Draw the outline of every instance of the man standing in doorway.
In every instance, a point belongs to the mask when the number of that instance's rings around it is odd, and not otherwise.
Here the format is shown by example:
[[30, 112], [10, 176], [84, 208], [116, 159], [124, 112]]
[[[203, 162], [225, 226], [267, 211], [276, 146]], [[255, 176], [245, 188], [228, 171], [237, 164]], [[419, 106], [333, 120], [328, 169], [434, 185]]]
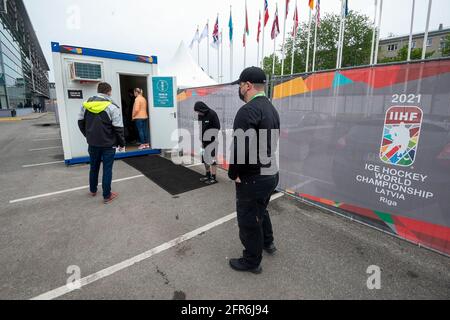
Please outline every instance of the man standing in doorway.
[[92, 97], [84, 103], [80, 114], [78, 123], [81, 131], [86, 138], [89, 146], [90, 164], [90, 195], [94, 197], [97, 195], [99, 172], [101, 163], [103, 162], [103, 191], [104, 203], [107, 204], [118, 198], [118, 194], [111, 191], [113, 165], [117, 146], [121, 152], [125, 147], [125, 143], [123, 121], [122, 113], [119, 107], [111, 101], [112, 87], [107, 83], [100, 83], [98, 86], [97, 95]]
[[219, 143], [218, 136], [221, 129], [220, 121], [216, 112], [208, 107], [204, 102], [199, 101], [194, 105], [194, 110], [198, 115], [198, 119], [202, 128], [202, 133], [201, 137], [202, 145], [202, 161], [205, 165], [207, 175], [199, 180], [209, 185], [211, 185], [218, 183], [217, 178], [217, 150]]
[[272, 195], [279, 183], [279, 170], [276, 155], [278, 147], [280, 130], [280, 117], [275, 108], [265, 94], [265, 88], [267, 79], [263, 69], [252, 67], [243, 71], [239, 80], [233, 84], [239, 84], [239, 97], [246, 103], [239, 111], [235, 119], [231, 164], [229, 170], [229, 178], [236, 182], [237, 206], [237, 213], [240, 238], [245, 249], [241, 259], [230, 259], [230, 265], [234, 270], [251, 272], [257, 274], [262, 272], [261, 266], [263, 250], [270, 254], [274, 254], [277, 250], [274, 244], [273, 230], [271, 220], [267, 209]]

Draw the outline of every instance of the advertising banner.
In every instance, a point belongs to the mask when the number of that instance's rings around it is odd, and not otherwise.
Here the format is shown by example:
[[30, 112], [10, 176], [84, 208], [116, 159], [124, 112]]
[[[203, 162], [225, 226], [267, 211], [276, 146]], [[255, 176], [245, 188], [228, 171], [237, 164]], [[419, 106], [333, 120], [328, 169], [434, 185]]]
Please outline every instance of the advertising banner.
[[[272, 100], [281, 117], [280, 160], [280, 188], [288, 193], [322, 205], [403, 238], [450, 255], [450, 59], [406, 64], [386, 65], [274, 78], [271, 84]], [[180, 128], [194, 131], [195, 118], [193, 107], [196, 101], [204, 101], [219, 114], [225, 134], [231, 136], [234, 117], [243, 103], [238, 99], [237, 86], [224, 85], [203, 89], [189, 89], [179, 93], [180, 109]], [[224, 143], [221, 156], [227, 160], [228, 147]]]

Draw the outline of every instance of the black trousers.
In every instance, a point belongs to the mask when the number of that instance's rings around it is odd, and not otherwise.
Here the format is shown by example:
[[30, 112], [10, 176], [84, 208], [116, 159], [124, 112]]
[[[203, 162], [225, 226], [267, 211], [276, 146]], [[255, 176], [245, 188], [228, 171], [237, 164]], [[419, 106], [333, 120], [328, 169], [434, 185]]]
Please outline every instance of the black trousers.
[[258, 176], [243, 178], [240, 184], [236, 183], [237, 205], [237, 214], [240, 238], [245, 249], [243, 255], [245, 262], [249, 267], [258, 267], [262, 260], [263, 248], [270, 245], [274, 242], [273, 229], [269, 213], [267, 209], [270, 202], [271, 197], [279, 183], [279, 174], [272, 176]]

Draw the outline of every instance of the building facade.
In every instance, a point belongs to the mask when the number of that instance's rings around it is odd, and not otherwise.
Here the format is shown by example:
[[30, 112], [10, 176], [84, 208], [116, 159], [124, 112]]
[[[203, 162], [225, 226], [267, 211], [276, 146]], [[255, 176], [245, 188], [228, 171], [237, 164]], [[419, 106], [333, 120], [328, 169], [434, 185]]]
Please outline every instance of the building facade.
[[49, 68], [32, 25], [24, 4], [22, 0], [0, 0], [0, 109], [30, 108], [35, 104], [40, 104], [45, 105], [45, 100], [49, 98], [49, 83], [48, 76]]
[[[409, 35], [404, 35], [406, 36], [392, 37], [380, 40], [379, 55], [379, 61], [388, 58], [393, 58], [397, 57], [400, 50], [404, 47], [409, 45]], [[438, 58], [442, 57], [442, 50], [445, 44], [445, 39], [450, 33], [450, 28], [445, 28], [445, 30], [441, 24], [438, 30], [430, 31], [428, 37], [426, 53], [434, 52], [430, 58]], [[425, 33], [419, 33], [413, 35], [412, 49], [423, 48]]]

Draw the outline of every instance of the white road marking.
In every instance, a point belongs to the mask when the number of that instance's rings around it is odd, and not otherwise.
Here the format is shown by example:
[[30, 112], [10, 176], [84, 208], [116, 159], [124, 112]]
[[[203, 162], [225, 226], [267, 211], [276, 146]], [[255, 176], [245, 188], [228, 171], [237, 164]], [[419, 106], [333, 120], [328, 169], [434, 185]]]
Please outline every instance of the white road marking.
[[52, 141], [63, 140], [60, 138], [48, 138], [44, 139], [37, 139], [33, 140], [33, 142], [48, 141]]
[[43, 166], [56, 164], [65, 163], [65, 161], [57, 161], [53, 162], [49, 162], [47, 163], [35, 164], [21, 166], [24, 168], [27, 168]]
[[41, 151], [55, 149], [59, 149], [63, 147], [61, 146], [57, 146], [59, 147], [52, 147], [42, 148], [34, 149], [30, 149], [29, 152], [37, 151]]
[[[236, 212], [186, 234], [141, 254], [117, 264], [90, 275], [80, 280], [77, 284], [80, 284], [80, 288], [88, 285], [94, 282], [112, 275], [118, 272], [150, 258], [155, 255], [177, 246], [184, 242], [194, 238], [201, 234], [236, 218], [237, 214]], [[56, 289], [43, 294], [31, 299], [32, 300], [53, 300], [76, 290], [65, 285]], [[282, 197], [285, 194], [276, 194], [270, 200], [274, 201]]]
[[[90, 187], [88, 186], [84, 186], [80, 187], [69, 189], [64, 190], [51, 193], [43, 194], [29, 197], [10, 201], [9, 203], [12, 204], [43, 198], [66, 193], [82, 190], [87, 189]], [[131, 177], [122, 179], [120, 179], [111, 181], [114, 183], [126, 181], [141, 178], [145, 176], [143, 175], [139, 175]], [[101, 183], [100, 186], [102, 185]]]
[[186, 167], [186, 168], [190, 168], [200, 166], [203, 164], [201, 163], [197, 163], [199, 164], [195, 164], [187, 166]]

